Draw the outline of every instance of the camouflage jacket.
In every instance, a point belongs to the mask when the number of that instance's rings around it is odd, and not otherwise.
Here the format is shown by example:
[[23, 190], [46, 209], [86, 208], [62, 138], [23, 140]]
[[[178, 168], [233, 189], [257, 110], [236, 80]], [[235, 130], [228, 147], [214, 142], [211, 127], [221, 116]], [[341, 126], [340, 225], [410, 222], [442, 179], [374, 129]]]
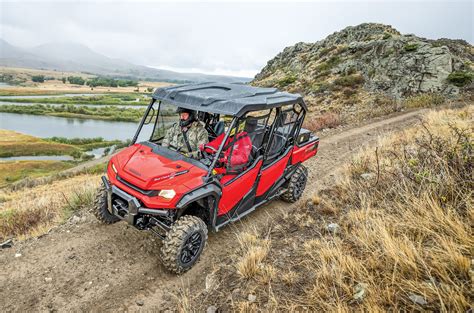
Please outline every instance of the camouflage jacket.
[[183, 133], [178, 123], [176, 123], [169, 129], [167, 131], [162, 142], [162, 146], [166, 147], [173, 146], [179, 149], [180, 147], [180, 152], [197, 159], [200, 158], [200, 154], [199, 145], [208, 143], [208, 132], [200, 122], [196, 121], [191, 124], [186, 132], [187, 138], [192, 151], [189, 153], [188, 149], [183, 137]]

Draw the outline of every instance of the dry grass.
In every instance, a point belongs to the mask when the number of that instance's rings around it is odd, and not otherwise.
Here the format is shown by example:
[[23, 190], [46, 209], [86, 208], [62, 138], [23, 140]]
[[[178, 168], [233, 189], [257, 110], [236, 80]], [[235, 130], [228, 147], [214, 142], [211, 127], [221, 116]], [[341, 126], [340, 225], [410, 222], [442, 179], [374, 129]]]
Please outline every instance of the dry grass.
[[[23, 86], [11, 86], [5, 87], [0, 90], [0, 94], [5, 95], [34, 95], [47, 94], [70, 93], [101, 93], [108, 92], [131, 93], [135, 91], [136, 87], [96, 87], [92, 89], [88, 86], [73, 85], [68, 83], [64, 84], [61, 80], [61, 78], [71, 76], [79, 76], [88, 79], [94, 77], [95, 75], [86, 74], [78, 72], [63, 72], [57, 71], [22, 68], [6, 67], [0, 67], [0, 74], [9, 74], [19, 79], [26, 80]], [[144, 91], [148, 87], [156, 88], [171, 85], [171, 83], [163, 82], [156, 82], [140, 81], [139, 83], [140, 91]], [[46, 81], [43, 83], [35, 83], [30, 80], [33, 75], [43, 75], [47, 77], [54, 77], [55, 79]]]
[[270, 246], [270, 239], [262, 239], [253, 233], [240, 233], [237, 239], [240, 245], [243, 255], [237, 262], [236, 267], [238, 274], [243, 278], [249, 279], [258, 276], [264, 281], [271, 279], [274, 274], [272, 269], [264, 265], [263, 262], [269, 252]]
[[0, 188], [4, 187], [12, 183], [26, 178], [31, 179], [42, 176], [56, 173], [74, 166], [70, 163], [58, 161], [13, 161], [11, 162], [0, 162]]
[[16, 237], [21, 240], [33, 236], [37, 236], [45, 233], [52, 227], [56, 226], [70, 216], [72, 212], [80, 209], [91, 204], [100, 181], [99, 175], [82, 175], [65, 180], [58, 181], [48, 184], [34, 187], [25, 192], [25, 190], [15, 191], [10, 191], [4, 190], [0, 191], [0, 199], [4, 200], [0, 205], [0, 240], [11, 237]]
[[342, 122], [341, 123], [341, 118], [339, 114], [332, 112], [328, 112], [320, 115], [306, 118], [303, 127], [308, 129], [312, 131], [318, 131], [323, 129], [334, 128], [338, 127]]
[[[224, 310], [249, 311], [399, 311], [429, 311], [460, 312], [468, 310], [474, 301], [472, 290], [474, 267], [472, 226], [474, 221], [473, 202], [473, 108], [458, 110], [447, 110], [428, 114], [420, 125], [381, 141], [376, 151], [372, 149], [361, 154], [346, 168], [343, 178], [338, 184], [309, 200], [306, 208], [294, 210], [275, 223], [277, 227], [261, 230], [255, 234], [239, 234], [238, 239], [242, 247], [236, 255], [229, 258], [237, 263], [236, 267], [223, 267], [217, 274], [222, 292], [206, 298], [198, 297], [194, 301], [194, 307], [205, 308], [212, 304]], [[265, 265], [277, 274], [266, 280], [260, 280], [258, 274]], [[269, 249], [262, 252], [262, 234], [270, 234], [272, 239]], [[339, 227], [337, 232], [331, 232], [327, 226], [335, 222]], [[248, 294], [255, 294], [256, 299], [247, 299]]]
[[46, 141], [36, 137], [23, 134], [13, 131], [0, 129], [0, 157], [20, 156], [41, 155], [69, 155], [79, 151], [76, 147], [66, 144]]

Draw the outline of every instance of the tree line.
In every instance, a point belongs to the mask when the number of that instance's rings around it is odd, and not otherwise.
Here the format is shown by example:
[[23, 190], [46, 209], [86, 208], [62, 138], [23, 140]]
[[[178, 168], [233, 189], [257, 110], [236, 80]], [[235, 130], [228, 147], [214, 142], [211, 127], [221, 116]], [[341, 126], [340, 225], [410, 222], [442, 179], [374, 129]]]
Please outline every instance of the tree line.
[[[86, 85], [92, 87], [102, 86], [107, 87], [130, 87], [128, 86], [137, 87], [138, 85], [138, 81], [132, 80], [117, 79], [104, 77], [95, 77], [87, 80], [79, 76], [69, 76], [61, 79], [64, 84], [67, 82], [71, 84], [80, 85]], [[49, 79], [43, 75], [33, 75], [31, 81], [41, 83]]]

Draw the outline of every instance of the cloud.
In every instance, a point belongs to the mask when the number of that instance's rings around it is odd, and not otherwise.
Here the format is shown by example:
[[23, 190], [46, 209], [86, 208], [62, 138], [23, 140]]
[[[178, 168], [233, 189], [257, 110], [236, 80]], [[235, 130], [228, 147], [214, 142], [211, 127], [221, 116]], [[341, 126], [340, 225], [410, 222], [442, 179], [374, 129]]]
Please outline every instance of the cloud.
[[138, 2], [89, 2], [85, 1], [51, 2], [1, 2], [0, 37], [18, 46], [32, 46], [51, 41], [69, 41], [82, 43], [103, 54], [135, 63], [169, 68], [201, 70], [206, 72], [247, 73], [258, 71], [270, 59], [285, 47], [300, 41], [314, 42], [349, 25], [354, 25], [364, 22], [378, 22], [390, 24], [404, 33], [411, 33], [430, 38], [448, 37], [464, 39], [473, 43], [472, 3], [468, 1], [430, 2], [425, 1], [413, 2], [350, 1], [342, 2], [271, 2], [217, 3], [176, 2], [170, 3]]

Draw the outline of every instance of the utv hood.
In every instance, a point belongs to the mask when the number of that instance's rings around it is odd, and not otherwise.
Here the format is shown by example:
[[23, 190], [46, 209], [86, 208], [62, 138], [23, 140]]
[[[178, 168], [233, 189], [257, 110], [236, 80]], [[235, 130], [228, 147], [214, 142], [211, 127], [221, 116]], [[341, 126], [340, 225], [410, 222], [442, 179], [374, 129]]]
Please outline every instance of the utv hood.
[[179, 154], [161, 147], [157, 148], [142, 144], [136, 144], [128, 148], [117, 154], [115, 163], [118, 163], [118, 175], [132, 184], [142, 189], [148, 190], [151, 189], [159, 189], [172, 187], [178, 184], [190, 187], [190, 182], [198, 177], [202, 185], [202, 176], [206, 175], [206, 170], [190, 163], [187, 158], [185, 158]]

